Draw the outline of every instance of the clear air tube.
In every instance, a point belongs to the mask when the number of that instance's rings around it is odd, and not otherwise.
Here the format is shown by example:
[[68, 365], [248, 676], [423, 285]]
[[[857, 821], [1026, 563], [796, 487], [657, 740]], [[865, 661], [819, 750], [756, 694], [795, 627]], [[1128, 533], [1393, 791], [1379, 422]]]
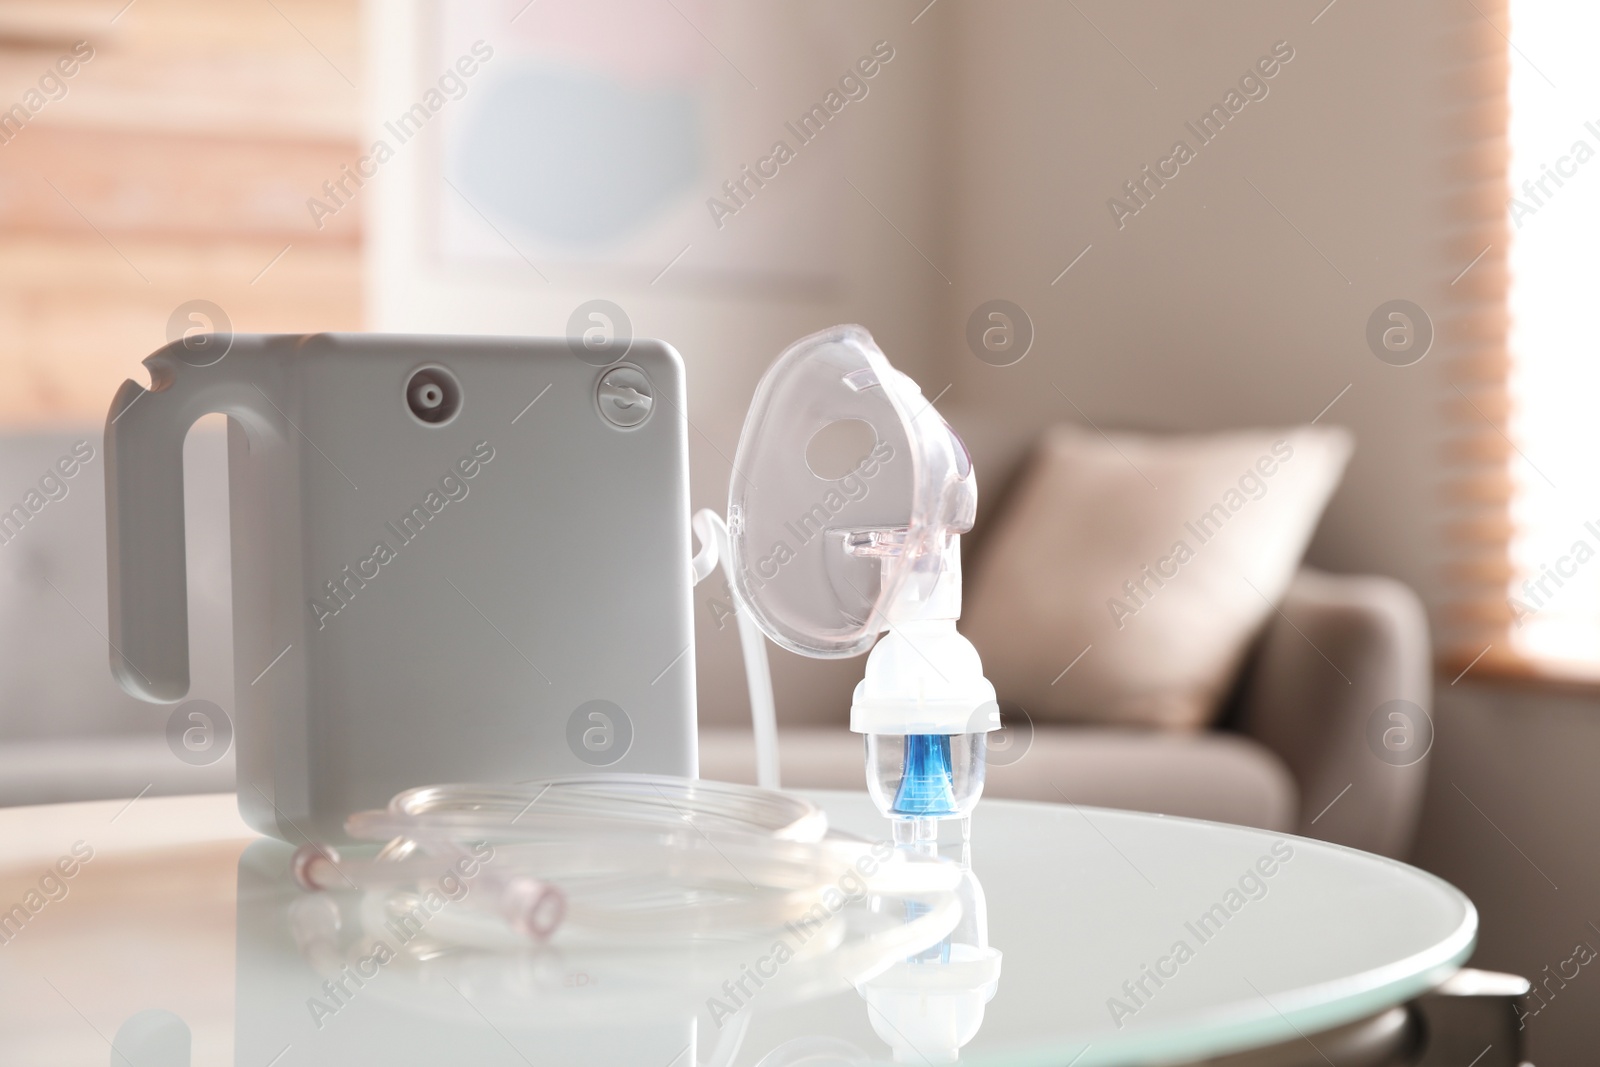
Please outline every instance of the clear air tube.
[[347, 859], [324, 847], [306, 846], [295, 857], [295, 876], [303, 888], [379, 890], [420, 883], [469, 854], [469, 844], [489, 846], [478, 857], [477, 910], [490, 912], [518, 935], [544, 941], [562, 921], [580, 937], [648, 939], [760, 934], [801, 919], [841, 885], [861, 883], [862, 892], [912, 894], [949, 892], [960, 875], [954, 867], [827, 832], [825, 813], [803, 799], [746, 786], [652, 775], [617, 774], [573, 777], [506, 786], [437, 786], [400, 793], [386, 809], [357, 813], [346, 822], [349, 833], [358, 839], [386, 842], [376, 859]]
[[591, 774], [509, 785], [460, 785], [432, 786], [401, 792], [384, 810], [356, 813], [346, 823], [352, 835], [372, 840], [403, 836], [436, 835], [443, 828], [450, 837], [539, 840], [558, 833], [581, 838], [594, 833], [698, 830], [752, 834], [799, 841], [820, 841], [828, 826], [824, 812], [800, 797], [729, 783], [646, 774]]
[[[330, 847], [308, 844], [300, 847], [292, 857], [291, 870], [297, 884], [306, 891], [337, 891], [342, 889], [393, 890], [435, 881], [452, 870], [449, 858], [416, 856], [398, 861], [377, 861], [346, 858]], [[500, 917], [512, 932], [536, 942], [545, 942], [562, 923], [567, 910], [566, 894], [557, 886], [517, 872], [483, 870], [477, 877], [479, 891], [464, 898]]]
[[693, 579], [698, 584], [720, 563], [729, 581], [729, 588], [735, 602], [735, 617], [742, 647], [756, 753], [756, 780], [761, 788], [775, 790], [780, 789], [780, 781], [775, 703], [764, 635], [740, 599], [731, 570], [728, 529], [724, 518], [708, 508], [694, 514], [692, 528], [702, 547], [693, 562]]

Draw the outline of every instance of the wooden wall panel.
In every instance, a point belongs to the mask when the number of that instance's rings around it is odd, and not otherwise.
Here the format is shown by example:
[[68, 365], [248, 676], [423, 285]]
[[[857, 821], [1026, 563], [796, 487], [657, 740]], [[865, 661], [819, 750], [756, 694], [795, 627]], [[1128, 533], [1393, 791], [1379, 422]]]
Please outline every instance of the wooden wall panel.
[[328, 181], [341, 178], [341, 166], [353, 160], [349, 141], [271, 140], [183, 134], [31, 128], [0, 149], [0, 231], [7, 233], [52, 233], [67, 237], [100, 231], [113, 238], [125, 234], [205, 243], [218, 240], [279, 238], [298, 243], [357, 242], [359, 212], [354, 205], [314, 225], [305, 201]]
[[251, 281], [284, 248], [282, 244], [231, 239], [207, 244], [131, 239], [117, 241], [122, 250], [151, 281], [146, 283], [107, 245], [92, 235], [72, 238], [29, 237], [0, 239], [0, 378], [9, 384], [0, 394], [0, 426], [26, 426], [65, 422], [101, 423], [116, 387], [126, 378], [147, 382], [139, 360], [166, 342], [167, 319], [179, 304], [200, 297], [221, 306], [237, 331], [290, 332], [360, 328], [359, 249], [352, 245], [295, 245], [252, 286]]
[[0, 391], [0, 427], [100, 422], [116, 386], [126, 377], [144, 380], [139, 359], [167, 341], [167, 323], [177, 305], [199, 297], [221, 306], [236, 331], [290, 332], [360, 328], [360, 218], [355, 206], [314, 226], [305, 202], [359, 154], [359, 3], [355, 0], [222, 4], [183, 0], [60, 0], [0, 0], [0, 113], [19, 100], [76, 40], [88, 40], [95, 53], [66, 83], [66, 94], [46, 104], [21, 132], [0, 143], [0, 371], [9, 387]]

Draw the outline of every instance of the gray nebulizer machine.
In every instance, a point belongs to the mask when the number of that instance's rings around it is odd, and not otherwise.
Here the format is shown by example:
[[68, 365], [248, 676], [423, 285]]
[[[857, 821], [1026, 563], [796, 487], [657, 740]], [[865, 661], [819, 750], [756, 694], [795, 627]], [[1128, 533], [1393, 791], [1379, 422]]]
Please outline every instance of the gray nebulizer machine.
[[513, 782], [602, 769], [693, 777], [697, 770], [684, 371], [680, 356], [665, 344], [635, 340], [622, 360], [595, 366], [562, 340], [324, 334], [190, 338], [148, 356], [151, 389], [127, 381], [114, 399], [106, 427], [112, 668], [125, 690], [148, 701], [175, 702], [189, 686], [182, 455], [185, 433], [205, 413], [229, 415], [229, 471], [239, 805], [250, 826], [284, 840], [341, 840], [347, 815], [386, 804], [401, 789], [439, 782]]
[[[738, 444], [726, 518], [704, 510], [689, 521], [684, 364], [667, 344], [647, 340], [599, 353], [576, 341], [375, 335], [205, 336], [175, 342], [146, 359], [151, 389], [127, 381], [114, 399], [106, 427], [111, 664], [121, 685], [146, 701], [178, 702], [189, 688], [181, 444], [199, 416], [228, 414], [239, 806], [251, 826], [285, 840], [345, 841], [350, 817], [428, 784], [525, 782], [592, 773], [697, 776], [691, 587], [720, 563], [729, 575], [743, 641], [762, 787], [777, 787], [776, 733], [763, 639], [814, 658], [870, 655], [851, 707], [851, 729], [866, 736], [866, 786], [902, 844], [933, 841], [939, 820], [967, 820], [982, 791], [986, 736], [1000, 725], [994, 691], [971, 644], [955, 630], [961, 601], [959, 535], [972, 526], [977, 482], [964, 446], [910, 377], [894, 369], [863, 328], [839, 326], [799, 340], [780, 355], [759, 383]], [[835, 470], [812, 465], [812, 444], [840, 422], [866, 427], [862, 447]]]

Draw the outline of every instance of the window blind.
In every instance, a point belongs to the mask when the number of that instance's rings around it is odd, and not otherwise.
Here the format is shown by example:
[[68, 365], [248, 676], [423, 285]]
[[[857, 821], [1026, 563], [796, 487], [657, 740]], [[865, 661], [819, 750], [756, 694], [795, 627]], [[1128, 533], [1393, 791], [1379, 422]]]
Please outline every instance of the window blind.
[[1511, 233], [1506, 209], [1509, 195], [1508, 90], [1510, 55], [1507, 0], [1475, 0], [1475, 4], [1449, 7], [1444, 39], [1445, 156], [1444, 161], [1444, 260], [1461, 271], [1447, 288], [1448, 302], [1437, 328], [1444, 361], [1444, 439], [1445, 602], [1439, 622], [1439, 647], [1447, 669], [1520, 670], [1525, 666], [1507, 638], [1514, 618], [1506, 595], [1514, 575], [1511, 563], [1514, 446], [1510, 438], [1508, 264]]

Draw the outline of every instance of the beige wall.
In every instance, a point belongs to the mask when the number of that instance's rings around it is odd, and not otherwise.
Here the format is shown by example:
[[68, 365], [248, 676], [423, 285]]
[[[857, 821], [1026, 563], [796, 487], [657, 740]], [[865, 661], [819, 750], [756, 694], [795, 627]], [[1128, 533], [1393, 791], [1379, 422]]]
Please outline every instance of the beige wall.
[[[1405, 370], [1379, 363], [1363, 341], [1366, 318], [1379, 303], [1401, 296], [1432, 307], [1456, 270], [1438, 254], [1434, 133], [1426, 121], [1437, 69], [1431, 4], [1338, 3], [1312, 25], [1319, 4], [1133, 5], [1025, 3], [951, 5], [956, 93], [946, 152], [952, 171], [956, 292], [941, 327], [952, 402], [1004, 421], [1011, 436], [1063, 419], [1081, 421], [1062, 393], [1101, 427], [1182, 430], [1306, 422], [1351, 386], [1323, 420], [1355, 430], [1358, 450], [1311, 555], [1330, 569], [1395, 574], [1435, 600], [1436, 532], [1426, 509], [1434, 494], [1440, 352]], [[1009, 298], [1028, 311], [1038, 330], [1034, 350], [1015, 367], [995, 369], [969, 356], [961, 337], [965, 315], [982, 299]], [[1215, 140], [1203, 147], [1186, 129], [1280, 40], [1295, 54]], [[1106, 204], [1146, 164], [1154, 165], [1181, 136], [1197, 155], [1120, 230]], [[1051, 282], [1088, 244], [1092, 249], [1058, 282]]]

